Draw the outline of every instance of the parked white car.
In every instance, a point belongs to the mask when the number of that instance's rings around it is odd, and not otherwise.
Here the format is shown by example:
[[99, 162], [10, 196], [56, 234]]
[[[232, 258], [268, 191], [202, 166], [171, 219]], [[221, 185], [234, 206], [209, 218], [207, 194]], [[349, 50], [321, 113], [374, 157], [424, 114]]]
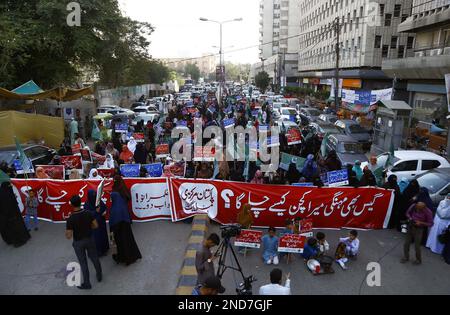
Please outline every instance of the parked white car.
[[[413, 179], [417, 176], [433, 169], [440, 168], [449, 168], [450, 164], [446, 159], [434, 153], [426, 151], [410, 150], [404, 150], [400, 151], [394, 151], [394, 157], [393, 166], [388, 168], [387, 176], [396, 175], [399, 182], [402, 178], [406, 178], [409, 181]], [[377, 161], [378, 165], [385, 165], [389, 156], [389, 153], [383, 153], [377, 157]], [[362, 163], [361, 165], [362, 169], [368, 163]]]

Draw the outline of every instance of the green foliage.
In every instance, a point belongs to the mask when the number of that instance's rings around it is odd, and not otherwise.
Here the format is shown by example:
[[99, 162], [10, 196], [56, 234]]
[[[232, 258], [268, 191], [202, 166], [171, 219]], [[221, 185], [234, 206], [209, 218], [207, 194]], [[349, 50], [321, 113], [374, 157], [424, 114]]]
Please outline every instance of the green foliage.
[[5, 0], [0, 2], [0, 86], [11, 89], [31, 79], [44, 88], [51, 88], [55, 86], [64, 84], [71, 85], [79, 79], [82, 70], [87, 69], [100, 73], [101, 83], [113, 87], [121, 85], [126, 81], [126, 73], [125, 69], [141, 58], [149, 58], [148, 51], [149, 43], [148, 36], [154, 31], [150, 24], [138, 22], [122, 15], [117, 0], [78, 0], [82, 10], [81, 15], [81, 26], [68, 27], [66, 19], [69, 12], [66, 8], [68, 1], [52, 0]]
[[120, 85], [129, 86], [140, 85], [152, 83], [155, 84], [161, 84], [165, 82], [170, 79], [170, 70], [163, 64], [159, 61], [141, 58], [133, 60], [125, 67], [124, 74], [124, 82]]
[[228, 81], [234, 81], [236, 82], [242, 80], [247, 81], [250, 71], [250, 64], [234, 64], [230, 62], [225, 63], [226, 79]]
[[193, 81], [198, 81], [200, 77], [200, 71], [199, 67], [195, 64], [187, 63], [189, 64], [186, 64], [184, 71], [186, 75], [190, 75]]
[[263, 71], [261, 72], [259, 72], [255, 77], [255, 83], [258, 88], [263, 92], [261, 93], [265, 93], [265, 92], [271, 81], [271, 80], [267, 72]]

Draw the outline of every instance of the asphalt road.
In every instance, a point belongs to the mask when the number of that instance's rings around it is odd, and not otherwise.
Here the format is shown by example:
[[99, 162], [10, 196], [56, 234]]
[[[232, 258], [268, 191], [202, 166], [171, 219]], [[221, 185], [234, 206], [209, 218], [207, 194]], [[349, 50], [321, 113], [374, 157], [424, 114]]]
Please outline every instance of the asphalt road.
[[97, 283], [95, 279], [95, 273], [92, 263], [89, 264], [93, 289], [88, 291], [83, 291], [69, 287], [65, 284], [66, 267], [69, 262], [77, 261], [70, 241], [66, 240], [64, 236], [65, 225], [40, 222], [40, 231], [32, 231], [32, 238], [24, 247], [16, 248], [8, 246], [1, 240], [0, 245], [0, 294], [52, 294], [124, 294], [128, 295], [139, 294], [174, 294], [185, 252], [186, 245], [191, 231], [191, 225], [183, 223], [173, 223], [166, 220], [146, 223], [136, 223], [131, 226], [142, 255], [143, 259], [130, 266], [116, 265], [110, 255], [101, 259], [104, 277], [103, 283]]
[[[434, 254], [426, 248], [422, 248], [423, 264], [419, 266], [415, 266], [410, 263], [404, 265], [399, 263], [403, 252], [403, 234], [389, 230], [382, 230], [378, 231], [366, 231], [360, 232], [360, 253], [357, 260], [348, 263], [349, 270], [344, 271], [336, 264], [332, 265], [336, 273], [325, 275], [315, 276], [308, 271], [302, 259], [297, 256], [293, 262], [286, 264], [286, 260], [282, 260], [278, 266], [285, 273], [291, 273], [291, 288], [292, 294], [299, 295], [368, 295], [395, 294], [399, 295], [408, 294], [418, 295], [435, 294], [450, 294], [450, 268], [439, 255]], [[258, 281], [253, 284], [253, 293], [258, 294], [260, 286], [270, 283], [269, 273], [275, 266], [266, 266], [261, 259], [262, 250], [254, 249], [247, 252], [246, 256], [238, 254], [238, 258], [244, 271], [245, 276], [254, 275]], [[380, 262], [381, 270], [381, 287], [369, 287], [366, 283], [367, 273], [366, 269], [369, 262]], [[235, 282], [242, 282], [238, 273], [228, 270], [223, 277], [223, 284], [227, 290], [225, 294], [235, 294]], [[338, 239], [347, 235], [349, 231], [321, 230], [327, 235], [327, 239], [330, 244], [332, 254], [334, 254]], [[219, 232], [218, 225], [212, 224], [209, 232]], [[411, 258], [413, 258], [414, 252], [413, 246], [411, 246]]]

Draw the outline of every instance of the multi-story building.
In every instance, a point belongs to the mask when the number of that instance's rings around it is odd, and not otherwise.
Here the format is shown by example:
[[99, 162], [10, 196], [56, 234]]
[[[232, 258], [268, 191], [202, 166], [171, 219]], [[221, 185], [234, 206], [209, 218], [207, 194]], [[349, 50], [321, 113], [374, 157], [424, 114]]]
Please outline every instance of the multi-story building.
[[191, 59], [193, 58], [171, 58], [161, 59], [161, 61], [169, 67], [169, 68], [182, 71], [187, 64], [196, 64], [200, 70], [202, 75], [207, 75], [211, 73], [215, 72], [218, 59], [214, 54], [203, 54], [203, 56], [199, 58]]
[[292, 80], [296, 81], [297, 79], [299, 45], [298, 38], [300, 23], [299, 4], [301, 0], [261, 0], [260, 5], [260, 56], [261, 62], [253, 65], [252, 73], [258, 73], [264, 69], [271, 77], [274, 83], [278, 81]]
[[335, 75], [336, 57], [337, 30], [339, 26], [339, 76], [343, 79], [343, 88], [370, 90], [382, 89], [392, 87], [393, 81], [382, 72], [382, 60], [406, 56], [413, 47], [414, 35], [398, 32], [398, 25], [404, 21], [410, 16], [412, 5], [412, 0], [300, 0], [300, 13], [301, 17], [299, 43], [299, 58], [298, 67], [300, 80], [303, 84], [322, 89], [327, 89]]
[[450, 0], [414, 0], [412, 14], [409, 18], [399, 25], [398, 30], [402, 32], [416, 32], [416, 37], [412, 51], [398, 59], [383, 61], [383, 71], [391, 77], [395, 78], [402, 83], [397, 89], [403, 91], [406, 95], [405, 99], [413, 108], [413, 114], [416, 119], [429, 122], [433, 119], [440, 118], [444, 124], [447, 111], [447, 100], [445, 84], [445, 74], [450, 74]]

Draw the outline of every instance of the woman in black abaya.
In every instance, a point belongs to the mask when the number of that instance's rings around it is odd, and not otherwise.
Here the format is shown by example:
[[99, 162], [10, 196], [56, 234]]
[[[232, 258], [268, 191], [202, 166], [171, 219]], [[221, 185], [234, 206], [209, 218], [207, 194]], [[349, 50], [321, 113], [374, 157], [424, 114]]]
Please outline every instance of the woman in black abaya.
[[12, 245], [16, 247], [19, 247], [25, 244], [31, 237], [26, 227], [11, 185], [9, 182], [3, 182], [0, 187], [0, 233], [3, 239], [8, 245]]
[[113, 259], [118, 263], [125, 263], [127, 266], [142, 258], [141, 254], [135, 240], [131, 227], [131, 217], [128, 208], [128, 202], [131, 198], [123, 180], [120, 176], [116, 175], [114, 178], [113, 191], [111, 195], [112, 206], [111, 206], [109, 222], [110, 226], [110, 230], [113, 234], [117, 247], [117, 254], [113, 255]]

